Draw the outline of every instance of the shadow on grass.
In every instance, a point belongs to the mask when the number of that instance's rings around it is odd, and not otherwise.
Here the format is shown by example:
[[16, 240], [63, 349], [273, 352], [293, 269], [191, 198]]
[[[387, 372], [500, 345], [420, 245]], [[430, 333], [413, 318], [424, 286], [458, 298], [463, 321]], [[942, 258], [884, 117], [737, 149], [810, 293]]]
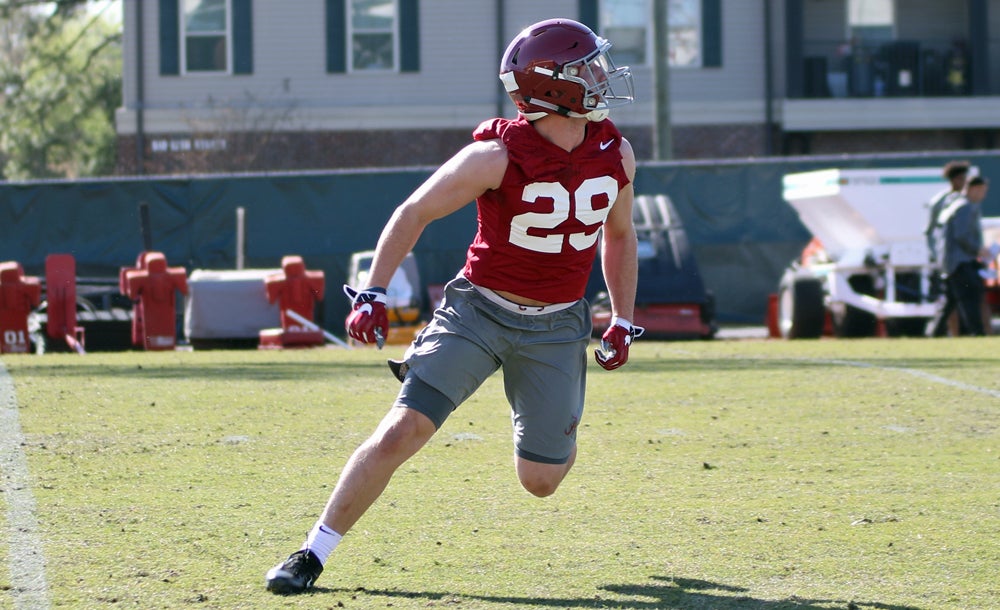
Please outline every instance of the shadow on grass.
[[[653, 584], [629, 584], [599, 585], [597, 590], [613, 594], [607, 597], [600, 593], [586, 598], [469, 595], [446, 593], [359, 589], [350, 593], [359, 596], [364, 595], [446, 602], [459, 604], [464, 600], [473, 600], [498, 604], [508, 604], [517, 608], [627, 608], [637, 610], [705, 609], [720, 610], [828, 610], [833, 607], [851, 610], [921, 610], [914, 606], [868, 601], [825, 599], [792, 598], [781, 600], [760, 599], [749, 595], [749, 589], [702, 580], [663, 576], [652, 576]], [[339, 590], [318, 588], [317, 592], [334, 592]]]
[[[332, 375], [353, 375], [375, 373], [391, 375], [384, 359], [369, 361], [351, 361], [326, 360], [319, 362], [302, 361], [226, 362], [151, 362], [112, 364], [92, 364], [82, 359], [74, 362], [63, 361], [49, 365], [36, 365], [21, 368], [10, 366], [18, 377], [118, 377], [130, 379], [203, 379], [209, 381], [217, 379], [276, 380], [292, 379], [301, 380], [329, 380]], [[643, 359], [630, 360], [629, 366], [616, 374], [641, 375], [652, 373], [719, 372], [750, 371], [757, 373], [794, 371], [798, 373], [809, 369], [829, 370], [833, 363], [858, 366], [850, 359], [720, 358]], [[950, 369], [984, 368], [997, 365], [997, 360], [977, 358], [952, 359], [946, 358], [930, 358], [901, 360], [866, 358], [861, 366], [890, 369], [895, 368], [914, 369], [938, 373]], [[401, 353], [386, 356], [398, 357]]]
[[331, 376], [340, 374], [353, 375], [373, 372], [384, 373], [388, 379], [392, 375], [385, 361], [367, 362], [292, 362], [228, 363], [212, 364], [208, 363], [154, 364], [88, 364], [82, 361], [77, 363], [34, 366], [14, 369], [14, 374], [20, 378], [78, 377], [83, 378], [113, 377], [133, 380], [142, 379], [202, 379], [207, 381], [236, 379], [249, 380], [329, 380]]

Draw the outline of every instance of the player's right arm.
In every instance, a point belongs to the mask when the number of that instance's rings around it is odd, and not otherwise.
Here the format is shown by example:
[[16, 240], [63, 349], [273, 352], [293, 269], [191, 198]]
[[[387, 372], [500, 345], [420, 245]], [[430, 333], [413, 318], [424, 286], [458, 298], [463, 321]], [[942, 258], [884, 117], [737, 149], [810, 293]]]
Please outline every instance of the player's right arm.
[[368, 277], [368, 286], [387, 286], [395, 271], [414, 246], [427, 225], [460, 209], [488, 190], [499, 187], [507, 167], [507, 148], [498, 140], [472, 142], [446, 162], [402, 203], [397, 207], [381, 233]]

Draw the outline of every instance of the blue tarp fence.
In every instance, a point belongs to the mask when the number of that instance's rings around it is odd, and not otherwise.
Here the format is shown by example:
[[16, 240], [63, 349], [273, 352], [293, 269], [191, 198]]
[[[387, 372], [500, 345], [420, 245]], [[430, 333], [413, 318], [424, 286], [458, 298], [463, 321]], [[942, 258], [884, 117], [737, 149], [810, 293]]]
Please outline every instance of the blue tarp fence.
[[[301, 254], [308, 268], [325, 271], [328, 289], [319, 319], [337, 335], [349, 307], [338, 288], [347, 276], [351, 253], [372, 248], [393, 209], [432, 172], [433, 168], [259, 174], [184, 176], [0, 183], [0, 261], [20, 261], [27, 274], [43, 276], [48, 253], [73, 253], [79, 277], [117, 279], [119, 268], [133, 265], [142, 247], [139, 204], [148, 205], [153, 248], [164, 253], [170, 265], [194, 269], [235, 269], [236, 262], [237, 208], [244, 208], [246, 232], [245, 268], [278, 268], [283, 255]], [[782, 272], [812, 237], [781, 195], [781, 179], [787, 173], [832, 168], [937, 167], [954, 158], [970, 159], [984, 176], [1000, 176], [1000, 153], [994, 152], [779, 158], [737, 161], [640, 163], [635, 182], [637, 194], [668, 194], [682, 220], [705, 286], [715, 294], [718, 320], [723, 323], [763, 324], [770, 292], [775, 292]], [[475, 233], [475, 205], [470, 205], [428, 227], [414, 249], [424, 283], [445, 283], [462, 267], [466, 247]], [[999, 190], [984, 202], [984, 215], [1000, 215]], [[604, 288], [598, 281], [591, 281], [588, 297]]]

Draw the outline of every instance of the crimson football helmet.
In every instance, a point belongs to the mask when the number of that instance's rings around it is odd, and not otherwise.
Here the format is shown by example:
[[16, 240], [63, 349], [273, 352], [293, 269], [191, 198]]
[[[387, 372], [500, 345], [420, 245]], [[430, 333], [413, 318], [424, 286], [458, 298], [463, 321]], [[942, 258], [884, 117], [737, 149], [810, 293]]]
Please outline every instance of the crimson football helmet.
[[597, 35], [585, 25], [568, 19], [552, 19], [537, 23], [525, 29], [509, 44], [500, 64], [500, 78], [506, 90], [520, 112], [529, 120], [536, 120], [549, 113], [598, 121], [607, 118], [609, 108], [631, 103], [635, 96], [631, 70], [626, 66], [616, 68], [608, 53], [611, 43]]

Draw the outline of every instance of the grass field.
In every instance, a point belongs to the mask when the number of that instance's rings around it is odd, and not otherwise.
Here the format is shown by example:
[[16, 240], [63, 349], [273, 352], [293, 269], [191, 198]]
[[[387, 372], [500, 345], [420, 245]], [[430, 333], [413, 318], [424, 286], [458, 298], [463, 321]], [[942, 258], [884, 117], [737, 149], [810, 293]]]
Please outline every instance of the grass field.
[[[313, 594], [283, 598], [264, 591], [263, 573], [297, 547], [319, 513], [344, 460], [380, 419], [398, 387], [383, 363], [402, 349], [137, 353], [2, 357], [17, 396], [15, 416], [24, 438], [2, 450], [5, 469], [19, 455], [27, 466], [28, 489], [14, 490], [5, 471], [1, 528], [10, 544], [1, 547], [0, 610], [27, 608], [31, 603], [18, 572], [28, 552], [44, 555], [44, 597], [53, 608], [360, 608], [564, 609], [570, 608], [811, 610], [833, 608], [896, 610], [1000, 608], [1000, 338], [927, 340], [637, 342], [629, 365], [613, 374], [592, 366], [577, 465], [555, 496], [538, 500], [520, 489], [512, 468], [509, 415], [498, 375], [456, 412], [430, 444], [399, 471], [389, 489], [333, 555]], [[41, 549], [26, 548], [20, 525], [29, 493]]]

